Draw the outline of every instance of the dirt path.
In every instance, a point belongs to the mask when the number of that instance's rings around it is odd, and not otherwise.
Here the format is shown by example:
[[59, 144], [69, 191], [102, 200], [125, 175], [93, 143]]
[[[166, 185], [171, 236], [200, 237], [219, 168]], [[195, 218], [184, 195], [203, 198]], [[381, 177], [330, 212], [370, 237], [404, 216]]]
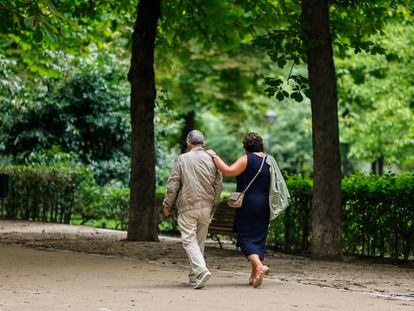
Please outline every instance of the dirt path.
[[[87, 227], [0, 221], [0, 310], [192, 310], [248, 310], [269, 308], [283, 310], [412, 310], [414, 306], [414, 269], [410, 267], [401, 267], [350, 261], [342, 263], [321, 262], [304, 258], [270, 253], [268, 263], [273, 271], [262, 288], [255, 290], [246, 285], [249, 265], [238, 252], [232, 249], [220, 250], [211, 242], [206, 250], [207, 261], [214, 274], [206, 290], [196, 291], [185, 285], [187, 271], [185, 255], [177, 239], [163, 238], [161, 243], [120, 242], [126, 233], [108, 230], [99, 230]], [[96, 253], [105, 255], [89, 255], [84, 253]]]
[[198, 291], [188, 288], [185, 283], [187, 269], [157, 264], [151, 264], [136, 260], [90, 255], [59, 250], [38, 250], [13, 246], [6, 246], [1, 249], [0, 266], [1, 283], [0, 288], [0, 310], [253, 310], [276, 309], [285, 310], [410, 310], [414, 304], [397, 300], [388, 300], [350, 292], [345, 292], [334, 289], [288, 283], [269, 281], [258, 291], [247, 286], [244, 277], [213, 271], [213, 277], [206, 289]]

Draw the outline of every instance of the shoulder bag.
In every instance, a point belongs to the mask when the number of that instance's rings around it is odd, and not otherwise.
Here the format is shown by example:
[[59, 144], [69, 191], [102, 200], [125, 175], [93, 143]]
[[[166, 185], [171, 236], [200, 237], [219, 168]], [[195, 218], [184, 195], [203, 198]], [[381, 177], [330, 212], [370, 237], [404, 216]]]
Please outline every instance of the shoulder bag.
[[235, 208], [239, 208], [241, 207], [243, 202], [244, 196], [246, 192], [258, 176], [260, 173], [264, 164], [264, 163], [267, 156], [266, 154], [263, 158], [261, 165], [257, 173], [246, 187], [243, 192], [235, 192], [231, 193], [227, 203], [229, 207]]

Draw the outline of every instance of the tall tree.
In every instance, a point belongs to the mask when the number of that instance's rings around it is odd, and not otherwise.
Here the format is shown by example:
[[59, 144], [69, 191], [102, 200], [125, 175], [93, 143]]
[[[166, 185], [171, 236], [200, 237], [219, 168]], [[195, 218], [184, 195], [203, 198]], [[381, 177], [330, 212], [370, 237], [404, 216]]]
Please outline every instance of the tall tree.
[[305, 35], [305, 41], [308, 69], [312, 114], [312, 127], [314, 170], [314, 180], [312, 210], [312, 243], [311, 247], [312, 255], [316, 257], [329, 257], [334, 258], [341, 257], [341, 237], [340, 233], [341, 205], [340, 189], [341, 177], [341, 165], [339, 149], [338, 111], [337, 102], [337, 89], [331, 36], [329, 25], [329, 17], [328, 0], [302, 0], [302, 22]]
[[158, 241], [158, 236], [157, 228], [158, 224], [158, 211], [154, 208], [155, 204], [155, 158], [154, 135], [154, 112], [156, 95], [154, 67], [154, 54], [157, 26], [160, 13], [160, 0], [140, 0], [137, 6], [137, 15], [132, 40], [131, 65], [128, 77], [131, 84], [131, 112], [132, 142], [130, 196], [130, 207], [127, 239], [131, 241], [143, 240], [148, 241]]
[[[266, 48], [272, 60], [283, 69], [288, 62], [292, 65], [287, 79], [268, 78], [267, 82], [269, 86], [266, 90], [269, 96], [275, 96], [280, 101], [289, 97], [301, 102], [306, 94], [311, 100], [313, 126], [314, 172], [315, 179], [312, 218], [312, 229], [313, 233], [312, 248], [312, 256], [333, 258], [341, 257], [340, 224], [341, 219], [340, 178], [340, 159], [338, 135], [338, 117], [336, 76], [333, 60], [333, 43], [339, 48], [337, 50], [339, 57], [352, 48], [356, 54], [363, 51], [372, 55], [385, 53], [383, 46], [371, 41], [373, 34], [382, 34], [382, 29], [387, 20], [408, 12], [408, 8], [412, 10], [412, 2], [404, 0], [382, 1], [350, 1], [302, 0], [300, 7], [297, 1], [286, 1], [275, 6], [284, 22], [279, 29], [270, 29], [266, 35], [258, 37], [256, 42]], [[309, 90], [307, 79], [297, 74], [291, 69], [302, 62], [308, 63]]]

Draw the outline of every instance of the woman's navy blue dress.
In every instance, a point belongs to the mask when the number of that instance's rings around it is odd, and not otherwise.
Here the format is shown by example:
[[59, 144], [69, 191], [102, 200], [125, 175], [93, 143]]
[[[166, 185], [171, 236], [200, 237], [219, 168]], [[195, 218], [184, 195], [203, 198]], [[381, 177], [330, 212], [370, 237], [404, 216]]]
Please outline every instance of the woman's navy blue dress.
[[[269, 203], [269, 192], [270, 180], [269, 165], [265, 162], [261, 172], [245, 194], [242, 207], [236, 210], [235, 227], [235, 231], [237, 234], [237, 245], [246, 257], [253, 254], [257, 254], [262, 261], [265, 256], [265, 244], [269, 223], [270, 214]], [[253, 153], [247, 153], [248, 162], [247, 167], [244, 172], [237, 176], [237, 191], [242, 192], [255, 175], [260, 167], [263, 158]]]

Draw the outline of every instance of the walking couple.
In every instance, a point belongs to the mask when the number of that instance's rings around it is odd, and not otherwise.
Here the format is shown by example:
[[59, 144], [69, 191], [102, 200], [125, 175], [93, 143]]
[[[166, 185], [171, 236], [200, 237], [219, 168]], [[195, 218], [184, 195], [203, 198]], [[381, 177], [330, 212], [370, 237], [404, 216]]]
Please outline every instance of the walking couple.
[[245, 152], [235, 163], [229, 166], [212, 150], [204, 150], [205, 140], [203, 135], [200, 131], [194, 130], [187, 135], [187, 143], [189, 152], [180, 155], [174, 164], [172, 172], [168, 180], [166, 196], [163, 203], [164, 207], [163, 213], [165, 218], [169, 216], [175, 206], [178, 211], [178, 224], [184, 249], [188, 256], [190, 264], [189, 282], [192, 287], [199, 289], [204, 288], [211, 276], [204, 259], [204, 245], [207, 235], [213, 207], [220, 199], [222, 176], [237, 176], [237, 191], [242, 193], [246, 190], [241, 207], [236, 210], [234, 229], [237, 235], [237, 245], [251, 264], [252, 268], [249, 284], [256, 288], [262, 284], [263, 279], [269, 268], [263, 264], [265, 253], [265, 243], [269, 222], [275, 218], [287, 207], [289, 194], [286, 185], [274, 158], [264, 152], [262, 137], [255, 133], [248, 133], [243, 140], [243, 145]]

